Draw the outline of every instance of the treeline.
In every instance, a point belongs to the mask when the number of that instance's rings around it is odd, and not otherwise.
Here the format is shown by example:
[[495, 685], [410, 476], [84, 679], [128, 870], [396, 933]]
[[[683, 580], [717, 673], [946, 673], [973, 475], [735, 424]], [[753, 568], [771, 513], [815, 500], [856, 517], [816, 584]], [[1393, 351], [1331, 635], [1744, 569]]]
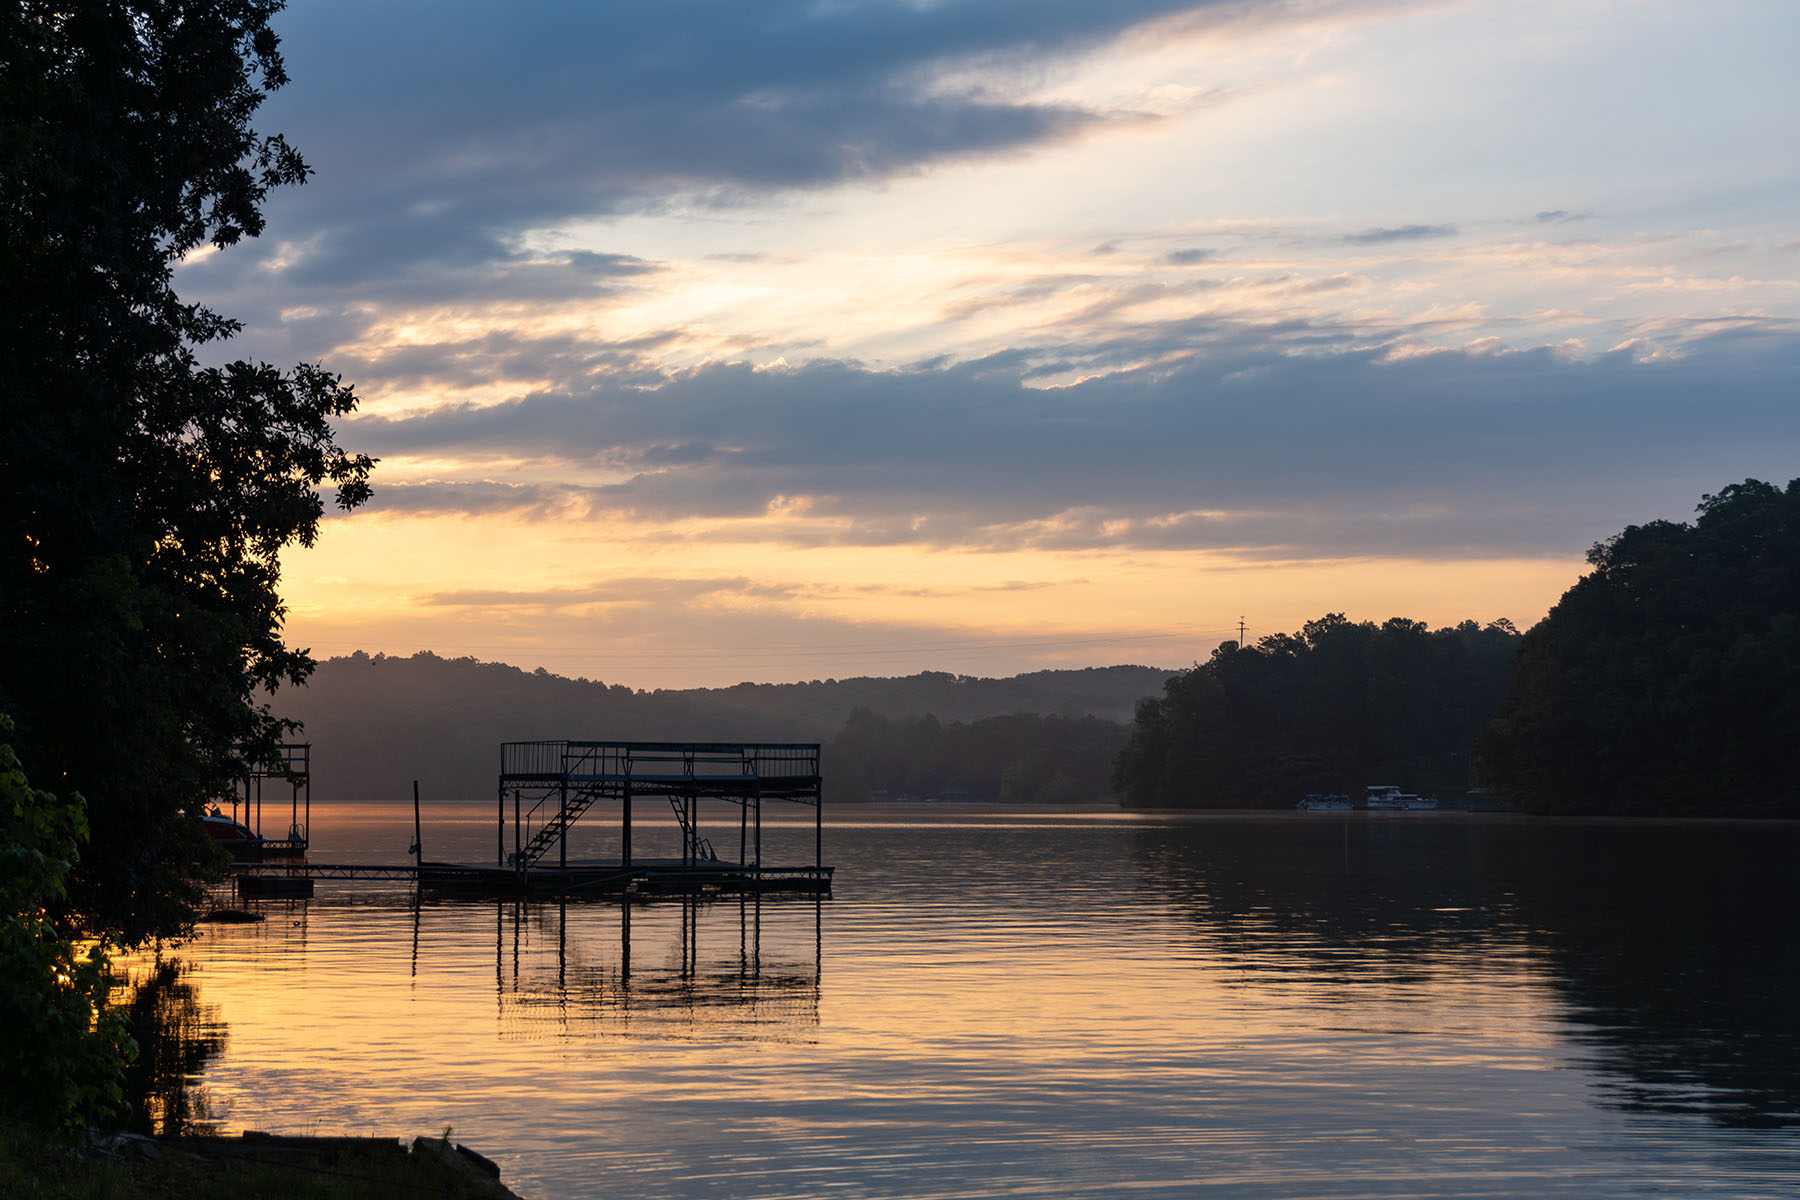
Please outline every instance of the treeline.
[[1592, 568], [1524, 638], [1512, 692], [1477, 747], [1484, 777], [1518, 806], [1537, 813], [1800, 815], [1800, 772], [1794, 768], [1800, 739], [1800, 479], [1783, 488], [1753, 479], [1702, 498], [1694, 524], [1661, 521], [1630, 527], [1590, 551]]
[[1099, 803], [1111, 800], [1110, 766], [1125, 744], [1127, 732], [1123, 724], [1092, 715], [1023, 713], [944, 723], [934, 715], [893, 718], [863, 709], [854, 710], [839, 733], [825, 746], [823, 768], [834, 797], [841, 800], [933, 799], [1042, 804]]
[[786, 719], [813, 737], [828, 737], [843, 725], [848, 715], [862, 708], [892, 716], [932, 714], [942, 721], [970, 721], [1010, 713], [1052, 713], [1067, 710], [1129, 723], [1139, 698], [1159, 691], [1172, 671], [1144, 666], [1120, 665], [1070, 670], [1043, 670], [1000, 679], [927, 671], [904, 677], [861, 677], [781, 684], [742, 683], [729, 687], [656, 692], [699, 702], [715, 711], [739, 711]]
[[[1009, 679], [987, 679], [932, 672], [892, 679], [864, 678], [712, 689], [642, 691], [500, 664], [424, 653], [400, 657], [358, 653], [321, 662], [304, 689], [284, 689], [271, 698], [278, 713], [305, 723], [300, 738], [313, 743], [314, 800], [402, 798], [417, 778], [428, 801], [491, 800], [501, 741], [556, 738], [689, 741], [815, 741], [831, 746], [826, 767], [829, 792], [838, 801], [873, 795], [929, 795], [952, 789], [980, 799], [998, 799], [1006, 769], [1021, 766], [1011, 795], [1104, 798], [1112, 759], [1125, 738], [1122, 724], [1099, 717], [1084, 725], [1092, 707], [1105, 714], [1128, 713], [1140, 697], [1158, 690], [1172, 672], [1133, 666], [1033, 673]], [[1033, 712], [1061, 714], [1055, 717], [1013, 716]]]
[[1291, 807], [1308, 792], [1357, 792], [1370, 782], [1393, 783], [1411, 790], [1461, 792], [1473, 784], [1471, 746], [1508, 689], [1508, 669], [1522, 638], [1507, 620], [1432, 630], [1422, 623], [1397, 617], [1378, 625], [1331, 614], [1306, 624], [1299, 633], [1269, 636], [1248, 647], [1227, 640], [1206, 663], [1168, 681], [1162, 697], [1141, 701], [1129, 739], [1118, 759], [1113, 782], [1124, 803], [1145, 807]]

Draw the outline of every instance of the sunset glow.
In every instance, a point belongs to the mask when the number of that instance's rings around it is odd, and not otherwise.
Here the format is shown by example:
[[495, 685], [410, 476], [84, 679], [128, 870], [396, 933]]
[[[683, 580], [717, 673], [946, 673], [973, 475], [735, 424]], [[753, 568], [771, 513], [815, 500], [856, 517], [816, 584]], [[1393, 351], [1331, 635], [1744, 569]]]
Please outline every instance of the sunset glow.
[[1235, 632], [1279, 633], [1318, 615], [1536, 621], [1579, 574], [1587, 547], [1632, 522], [1685, 518], [1701, 494], [1749, 476], [1786, 481], [1800, 462], [1800, 232], [1796, 214], [1800, 20], [1787, 5], [1363, 0], [1281, 5], [1187, 2], [1094, 7], [756, 5], [633, 18], [575, 9], [521, 20], [473, 5], [416, 47], [401, 15], [327, 2], [279, 18], [293, 83], [264, 109], [317, 169], [314, 181], [276, 201], [263, 239], [180, 267], [182, 292], [247, 320], [233, 353], [323, 362], [356, 384], [364, 405], [341, 441], [382, 457], [374, 501], [285, 562], [291, 640], [318, 653], [436, 650], [650, 687], [940, 669], [983, 674], [1127, 660], [1183, 666]]

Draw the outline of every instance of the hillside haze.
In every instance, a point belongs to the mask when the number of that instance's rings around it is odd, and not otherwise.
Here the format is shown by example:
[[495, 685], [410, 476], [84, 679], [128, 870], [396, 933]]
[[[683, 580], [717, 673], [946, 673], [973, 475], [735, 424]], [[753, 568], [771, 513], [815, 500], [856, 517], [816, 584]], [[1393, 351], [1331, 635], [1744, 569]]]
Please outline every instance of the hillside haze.
[[857, 708], [895, 719], [931, 715], [946, 723], [1032, 712], [1128, 721], [1139, 698], [1159, 694], [1172, 671], [1138, 665], [1036, 672], [999, 680], [931, 672], [899, 678], [859, 678], [787, 684], [740, 684], [729, 688], [643, 691], [467, 658], [448, 659], [429, 653], [393, 657], [360, 653], [321, 661], [305, 688], [283, 691], [272, 699], [275, 712], [305, 724], [295, 739], [311, 742], [315, 802], [406, 800], [416, 778], [427, 803], [493, 799], [501, 741], [538, 739], [709, 741], [748, 740], [830, 742]]

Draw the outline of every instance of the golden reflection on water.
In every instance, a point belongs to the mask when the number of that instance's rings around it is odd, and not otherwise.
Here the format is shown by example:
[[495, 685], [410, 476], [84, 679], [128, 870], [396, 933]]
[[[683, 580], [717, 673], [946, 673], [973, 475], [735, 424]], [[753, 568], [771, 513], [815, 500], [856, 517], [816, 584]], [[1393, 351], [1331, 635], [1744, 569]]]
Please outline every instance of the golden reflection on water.
[[[801, 1040], [814, 1034], [819, 1018], [823, 899], [782, 902], [784, 919], [811, 909], [811, 943], [787, 921], [766, 940], [763, 935], [764, 911], [776, 902], [746, 896], [727, 899], [678, 898], [662, 903], [625, 902], [611, 905], [507, 902], [495, 905], [495, 987], [499, 1002], [502, 1037], [546, 1038], [629, 1032], [638, 1037], [749, 1040]], [[671, 945], [670, 923], [678, 929]]]
[[[534, 904], [428, 901], [382, 886], [323, 883], [313, 902], [270, 902], [264, 925], [214, 927], [184, 953], [207, 1003], [224, 1012], [231, 1038], [205, 1079], [221, 1123], [298, 1132], [431, 1132], [444, 1126], [501, 1160], [515, 1189], [542, 1200], [568, 1196], [818, 1196], [1186, 1195], [1317, 1196], [1792, 1194], [1800, 1156], [1778, 1080], [1744, 1079], [1681, 1040], [1700, 1012], [1670, 1022], [1637, 1006], [1643, 970], [1669, 971], [1556, 856], [1604, 872], [1593, 843], [1538, 842], [1501, 822], [1351, 823], [898, 811], [838, 816], [826, 844], [840, 875], [832, 900]], [[368, 806], [320, 813], [318, 857], [407, 839], [411, 815]], [[434, 853], [479, 857], [492, 841], [491, 811], [456, 811], [426, 821]], [[1703, 1108], [1728, 1089], [1775, 1128], [1736, 1128]], [[1797, 1062], [1774, 1016], [1745, 1030], [1776, 1064]], [[1629, 885], [1642, 859], [1622, 864], [1607, 886], [1628, 913], [1654, 906]], [[1658, 1067], [1679, 1044], [1696, 1075], [1670, 1083]], [[1722, 995], [1742, 1015], [1751, 990]]]

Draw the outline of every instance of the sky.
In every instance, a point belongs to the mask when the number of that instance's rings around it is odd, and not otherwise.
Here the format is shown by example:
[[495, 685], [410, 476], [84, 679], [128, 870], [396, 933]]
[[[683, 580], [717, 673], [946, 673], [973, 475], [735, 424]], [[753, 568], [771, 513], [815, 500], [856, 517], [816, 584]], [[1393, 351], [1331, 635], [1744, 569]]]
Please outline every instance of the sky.
[[257, 116], [300, 148], [315, 177], [270, 199], [262, 238], [182, 262], [176, 287], [245, 323], [227, 356], [322, 363], [355, 385], [362, 407], [339, 427], [340, 445], [379, 456], [374, 499], [283, 559], [289, 642], [320, 655], [431, 650], [646, 688], [941, 671], [981, 675], [1126, 662], [1179, 667], [1203, 660], [1222, 639], [1292, 631], [1319, 615], [1534, 624], [1580, 575], [1588, 547], [1634, 522], [1688, 519], [1701, 496], [1747, 478], [1800, 477], [1800, 8], [1790, 0], [1111, 0], [672, 0], [532, 4], [305, 0], [276, 19], [291, 80]]

